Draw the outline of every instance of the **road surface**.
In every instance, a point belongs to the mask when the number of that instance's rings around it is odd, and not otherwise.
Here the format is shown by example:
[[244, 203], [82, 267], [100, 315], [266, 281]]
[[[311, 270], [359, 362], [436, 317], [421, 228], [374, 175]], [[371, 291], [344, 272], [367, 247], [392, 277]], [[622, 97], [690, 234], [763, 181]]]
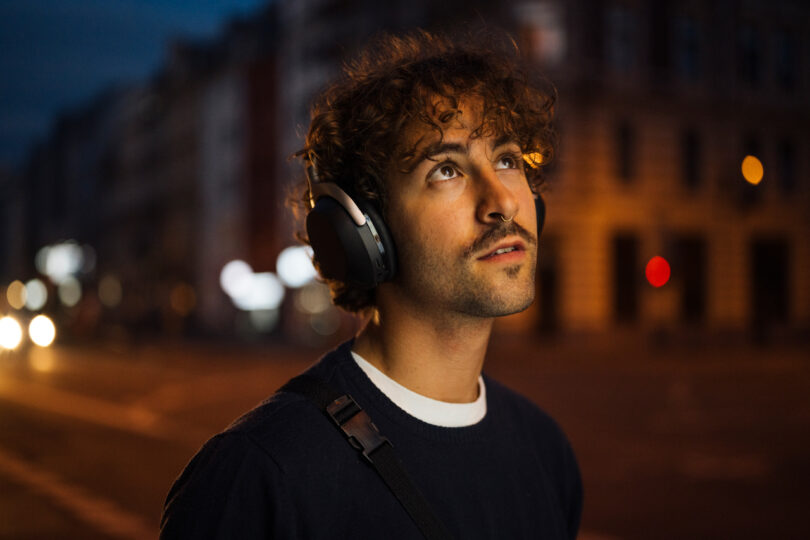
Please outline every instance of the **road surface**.
[[[803, 348], [757, 349], [648, 349], [641, 345], [632, 350], [586, 345], [547, 345], [502, 337], [493, 344], [486, 370], [541, 405], [564, 426], [580, 459], [586, 494], [582, 539], [810, 538], [810, 488], [810, 355]], [[155, 538], [163, 500], [172, 481], [200, 445], [239, 414], [253, 406], [318, 356], [318, 351], [279, 346], [251, 347], [175, 343], [130, 347], [108, 345], [55, 347], [0, 354], [0, 538], [32, 538], [132, 539]]]

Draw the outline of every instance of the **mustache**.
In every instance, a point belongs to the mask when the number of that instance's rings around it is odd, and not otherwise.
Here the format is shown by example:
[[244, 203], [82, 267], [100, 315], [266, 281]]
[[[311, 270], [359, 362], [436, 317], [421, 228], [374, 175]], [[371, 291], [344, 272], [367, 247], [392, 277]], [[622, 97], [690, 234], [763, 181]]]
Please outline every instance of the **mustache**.
[[509, 236], [518, 236], [527, 242], [529, 245], [536, 246], [537, 240], [536, 236], [514, 221], [498, 223], [486, 231], [467, 247], [464, 251], [465, 257], [470, 258], [475, 254], [495, 244], [500, 240]]

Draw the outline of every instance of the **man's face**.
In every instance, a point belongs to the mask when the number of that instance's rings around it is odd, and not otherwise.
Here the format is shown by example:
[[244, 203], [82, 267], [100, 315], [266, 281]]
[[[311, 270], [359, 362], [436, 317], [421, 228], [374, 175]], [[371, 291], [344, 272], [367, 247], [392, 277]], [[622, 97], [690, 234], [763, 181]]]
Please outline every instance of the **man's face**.
[[425, 310], [441, 310], [477, 317], [496, 317], [522, 311], [533, 302], [537, 247], [534, 197], [525, 176], [521, 149], [514, 141], [496, 136], [474, 136], [472, 132], [481, 124], [480, 109], [474, 103], [461, 101], [460, 114], [444, 126], [443, 135], [425, 125], [414, 126], [405, 136], [408, 143], [416, 143], [416, 155], [406, 173], [395, 171], [389, 175], [387, 221], [397, 246], [399, 265], [397, 277], [389, 286], [400, 295], [399, 301], [414, 302]]

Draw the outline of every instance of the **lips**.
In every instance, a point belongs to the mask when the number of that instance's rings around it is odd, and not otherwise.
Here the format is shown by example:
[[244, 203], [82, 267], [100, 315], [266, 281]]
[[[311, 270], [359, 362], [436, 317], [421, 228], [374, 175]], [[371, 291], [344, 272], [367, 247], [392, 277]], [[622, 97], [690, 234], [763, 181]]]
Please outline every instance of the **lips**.
[[479, 257], [480, 260], [492, 259], [498, 257], [502, 257], [511, 254], [518, 254], [516, 253], [525, 251], [525, 245], [522, 241], [518, 240], [516, 241], [502, 242], [500, 243], [492, 249], [486, 252], [483, 256]]

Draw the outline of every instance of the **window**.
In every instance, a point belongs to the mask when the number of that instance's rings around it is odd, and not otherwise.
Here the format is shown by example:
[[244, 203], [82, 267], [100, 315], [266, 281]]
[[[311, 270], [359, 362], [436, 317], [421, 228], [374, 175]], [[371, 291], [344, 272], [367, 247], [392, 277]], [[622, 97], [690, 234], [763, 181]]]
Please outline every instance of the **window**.
[[523, 3], [516, 6], [515, 11], [520, 24], [520, 34], [523, 47], [531, 58], [546, 66], [554, 66], [560, 64], [565, 57], [567, 41], [562, 5], [555, 1], [546, 0], [537, 2]]
[[638, 40], [638, 18], [635, 12], [625, 6], [612, 5], [607, 12], [608, 41], [607, 46], [608, 62], [615, 71], [625, 73], [633, 70], [637, 63], [637, 52], [641, 49]]
[[777, 161], [779, 181], [782, 188], [786, 193], [794, 192], [796, 179], [795, 162], [795, 149], [791, 140], [784, 139], [777, 144]]
[[704, 321], [706, 313], [706, 296], [707, 278], [706, 274], [707, 262], [707, 251], [706, 242], [702, 235], [694, 234], [677, 235], [674, 240], [673, 267], [673, 275], [677, 275], [680, 282], [681, 306], [681, 319], [686, 323], [698, 323]]
[[701, 183], [702, 157], [699, 134], [692, 128], [686, 130], [682, 133], [681, 142], [682, 175], [685, 185], [691, 189], [695, 188]]
[[789, 92], [795, 89], [797, 80], [797, 54], [796, 50], [797, 46], [795, 36], [784, 31], [780, 31], [775, 34], [774, 52], [775, 50], [775, 68], [776, 82], [781, 89]]
[[618, 124], [616, 135], [616, 173], [619, 179], [623, 181], [628, 182], [635, 177], [635, 169], [636, 151], [635, 146], [636, 142], [635, 131], [631, 125], [625, 121]]
[[679, 16], [675, 18], [674, 24], [673, 41], [675, 69], [681, 78], [688, 81], [695, 81], [699, 79], [701, 75], [700, 52], [700, 39], [699, 41], [700, 28], [697, 20], [689, 16]]
[[615, 320], [620, 323], [631, 323], [636, 321], [638, 316], [638, 293], [639, 273], [638, 248], [639, 244], [638, 237], [631, 232], [620, 232], [615, 235], [612, 242], [613, 260], [613, 304]]
[[741, 81], [752, 87], [757, 86], [760, 80], [760, 51], [761, 45], [758, 34], [752, 26], [748, 25], [744, 25], [739, 29], [738, 36], [738, 76]]
[[787, 322], [789, 318], [790, 290], [789, 291], [790, 277], [789, 271], [790, 251], [788, 243], [784, 238], [778, 236], [753, 238], [750, 245], [750, 276], [751, 298], [753, 302], [751, 313], [755, 332], [767, 332], [769, 325]]

